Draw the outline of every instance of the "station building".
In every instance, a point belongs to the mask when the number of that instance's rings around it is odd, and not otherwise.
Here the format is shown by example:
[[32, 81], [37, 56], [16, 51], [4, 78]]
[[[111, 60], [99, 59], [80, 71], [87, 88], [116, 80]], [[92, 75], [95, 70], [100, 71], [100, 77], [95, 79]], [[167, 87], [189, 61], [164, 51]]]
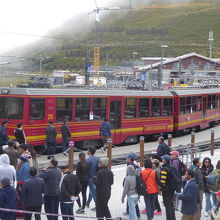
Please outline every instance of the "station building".
[[216, 83], [220, 83], [220, 59], [211, 59], [196, 53], [190, 53], [174, 58], [163, 58], [158, 57], [154, 58], [142, 58], [142, 63], [143, 61], [144, 66], [138, 68], [137, 71], [139, 74], [145, 72], [147, 76], [147, 79], [152, 80], [157, 80], [159, 77], [164, 82], [168, 83], [187, 84], [191, 85], [199, 82], [200, 83], [204, 81], [212, 81]]

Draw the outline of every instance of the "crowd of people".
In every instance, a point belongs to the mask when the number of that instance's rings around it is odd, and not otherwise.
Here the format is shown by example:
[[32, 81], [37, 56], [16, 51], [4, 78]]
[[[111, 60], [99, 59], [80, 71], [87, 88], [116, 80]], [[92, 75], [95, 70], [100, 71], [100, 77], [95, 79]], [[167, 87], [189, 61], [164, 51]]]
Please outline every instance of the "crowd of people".
[[[48, 167], [39, 172], [36, 158], [36, 154], [32, 146], [27, 144], [24, 131], [20, 122], [15, 130], [15, 135], [16, 141], [8, 139], [5, 127], [6, 123], [2, 122], [0, 141], [0, 208], [25, 210], [30, 212], [11, 212], [4, 210], [0, 211], [0, 220], [13, 220], [17, 217], [22, 217], [26, 220], [30, 220], [32, 216], [31, 212], [36, 212], [35, 219], [40, 220], [41, 216], [42, 204], [46, 213], [51, 213], [56, 215], [47, 214], [47, 220], [58, 220], [59, 206], [63, 220], [74, 220], [74, 203], [78, 204], [77, 214], [85, 214], [85, 208], [90, 206], [90, 203], [93, 199], [95, 206], [90, 209], [96, 213], [97, 220], [101, 220], [105, 218], [112, 219], [108, 203], [111, 196], [111, 188], [114, 183], [114, 176], [111, 170], [108, 169], [109, 159], [106, 157], [100, 158], [95, 155], [96, 151], [95, 147], [89, 147], [87, 155], [83, 152], [79, 153], [79, 161], [76, 165], [76, 174], [70, 171], [68, 166], [58, 166], [58, 162], [53, 156], [48, 162]], [[125, 203], [126, 209], [125, 215], [130, 219], [136, 220], [140, 218], [140, 214], [145, 214], [148, 220], [154, 219], [154, 215], [165, 215], [167, 220], [176, 220], [175, 210], [181, 211], [182, 215], [181, 220], [198, 220], [203, 216], [215, 219], [219, 219], [220, 192], [220, 160], [214, 166], [210, 158], [205, 157], [201, 163], [200, 158], [194, 158], [191, 166], [187, 167], [179, 157], [179, 152], [175, 151], [171, 151], [165, 142], [163, 137], [158, 138], [158, 144], [157, 152], [149, 157], [145, 157], [143, 170], [136, 160], [136, 156], [132, 151], [127, 155], [125, 159], [127, 166], [125, 176], [121, 181], [123, 187], [121, 191], [121, 204]], [[56, 130], [51, 121], [46, 130], [47, 136], [46, 140], [50, 154], [54, 155], [54, 141], [56, 138]], [[66, 119], [62, 127], [64, 152], [66, 153], [68, 149], [67, 143], [70, 139], [71, 135]], [[106, 143], [106, 139], [110, 136], [108, 122], [104, 121], [101, 126], [101, 135], [103, 135], [103, 147]], [[143, 196], [145, 209], [139, 211], [139, 203], [141, 195]], [[166, 213], [162, 212], [160, 200], [158, 199], [161, 194]], [[205, 207], [202, 206], [205, 199]]]

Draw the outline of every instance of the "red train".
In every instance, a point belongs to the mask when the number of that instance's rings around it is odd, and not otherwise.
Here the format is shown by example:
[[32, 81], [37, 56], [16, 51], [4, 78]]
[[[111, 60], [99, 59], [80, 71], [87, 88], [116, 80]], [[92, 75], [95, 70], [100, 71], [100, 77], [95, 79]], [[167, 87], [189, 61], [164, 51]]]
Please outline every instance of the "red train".
[[61, 143], [61, 134], [60, 129], [64, 118], [68, 118], [73, 139], [79, 148], [86, 148], [91, 145], [98, 146], [101, 142], [101, 138], [99, 135], [99, 129], [101, 122], [104, 117], [108, 118], [112, 126], [112, 136], [113, 144], [128, 143], [136, 142], [139, 136], [144, 135], [174, 132], [192, 128], [201, 129], [208, 127], [220, 119], [220, 105], [219, 103], [220, 89], [183, 90], [169, 91], [144, 91], [110, 90], [97, 90], [47, 89], [23, 88], [2, 88], [0, 96], [0, 120], [8, 119], [8, 134], [9, 138], [14, 138], [14, 130], [18, 122], [22, 122], [24, 126], [27, 142], [36, 146], [45, 145], [45, 130], [49, 120], [53, 120], [58, 132], [57, 143]]

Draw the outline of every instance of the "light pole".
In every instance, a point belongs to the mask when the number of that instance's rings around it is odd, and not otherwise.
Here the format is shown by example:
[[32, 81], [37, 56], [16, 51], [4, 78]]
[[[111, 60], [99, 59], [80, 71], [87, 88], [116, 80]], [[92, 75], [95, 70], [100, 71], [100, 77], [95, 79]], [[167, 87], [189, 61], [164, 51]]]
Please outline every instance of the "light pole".
[[135, 70], [134, 66], [135, 67], [134, 61], [135, 63], [135, 58], [138, 54], [138, 52], [133, 52], [132, 55], [132, 64], [134, 76], [135, 79], [136, 77]]
[[209, 44], [209, 56], [211, 60], [212, 57], [212, 45], [214, 40], [213, 35], [213, 31], [210, 31], [209, 34], [209, 40], [208, 38]]
[[168, 48], [168, 45], [161, 45], [162, 54], [161, 55], [161, 60], [160, 73], [158, 79], [159, 77], [158, 81], [158, 85], [159, 87], [162, 86], [163, 74], [163, 64], [164, 52], [165, 48]]

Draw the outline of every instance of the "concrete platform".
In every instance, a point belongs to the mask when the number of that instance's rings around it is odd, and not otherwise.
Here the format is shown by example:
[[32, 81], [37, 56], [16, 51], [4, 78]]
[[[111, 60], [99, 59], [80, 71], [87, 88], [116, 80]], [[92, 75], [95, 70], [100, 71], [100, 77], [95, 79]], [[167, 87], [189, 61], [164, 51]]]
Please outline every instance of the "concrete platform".
[[[109, 207], [113, 218], [114, 217], [122, 217], [122, 219], [128, 219], [128, 217], [123, 215], [125, 211], [126, 204], [122, 204], [121, 201], [121, 197], [123, 189], [122, 184], [124, 178], [126, 174], [126, 165], [122, 165], [118, 166], [114, 166], [112, 170], [114, 174], [114, 184], [112, 187], [112, 195], [109, 202]], [[84, 215], [76, 215], [75, 218], [76, 220], [89, 219], [93, 219], [95, 216], [95, 212], [90, 209], [94, 207], [94, 205], [93, 200], [90, 205], [91, 208], [86, 208], [86, 211]], [[157, 220], [166, 220], [164, 207], [162, 202], [162, 198], [163, 197], [159, 196], [160, 204], [163, 212], [162, 216], [155, 216], [154, 219]], [[220, 149], [216, 149], [218, 150], [215, 150], [215, 156], [211, 157], [213, 165], [215, 166], [217, 162], [220, 158]], [[144, 203], [143, 198], [141, 198], [139, 203], [139, 207], [140, 209], [144, 209]], [[208, 152], [202, 152], [201, 157], [201, 161], [205, 157], [210, 155], [210, 153]], [[204, 208], [202, 211], [202, 220], [210, 219], [210, 217], [205, 217], [204, 214]], [[181, 214], [180, 212], [176, 212], [176, 219], [179, 220], [181, 219]], [[141, 220], [143, 220], [147, 219], [146, 214], [141, 214]], [[77, 203], [75, 203], [74, 206], [74, 210], [78, 209]], [[42, 220], [46, 220], [46, 216], [42, 216]], [[203, 207], [205, 207], [205, 200], [203, 200]], [[59, 220], [63, 219], [60, 216]]]

